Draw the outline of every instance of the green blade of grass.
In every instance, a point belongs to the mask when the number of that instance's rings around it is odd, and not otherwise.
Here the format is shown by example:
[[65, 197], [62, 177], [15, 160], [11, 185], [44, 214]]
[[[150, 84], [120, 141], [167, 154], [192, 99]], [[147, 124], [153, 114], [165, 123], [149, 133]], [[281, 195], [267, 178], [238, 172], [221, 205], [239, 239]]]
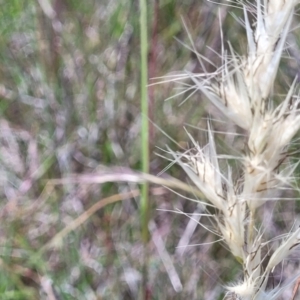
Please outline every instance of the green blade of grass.
[[[141, 108], [142, 116], [141, 147], [141, 151], [142, 171], [145, 173], [149, 173], [149, 138], [148, 103], [148, 94], [147, 90], [148, 76], [148, 53], [147, 30], [147, 6], [145, 0], [140, 0], [140, 44], [141, 66]], [[148, 240], [148, 231], [149, 209], [149, 188], [148, 183], [142, 185], [141, 202], [140, 215], [141, 219], [142, 233], [142, 237], [145, 244]]]
[[[141, 67], [140, 71], [141, 75], [141, 111], [142, 115], [141, 148], [141, 153], [142, 171], [145, 173], [149, 173], [149, 143], [148, 98], [148, 92], [147, 88], [148, 78], [148, 52], [147, 29], [147, 11], [146, 0], [139, 0], [140, 8], [140, 53]], [[147, 248], [146, 248], [149, 237], [148, 227], [149, 219], [149, 187], [148, 183], [144, 183], [141, 188], [141, 202], [140, 207], [141, 229], [142, 238], [144, 245], [143, 279], [143, 283], [140, 297], [143, 299], [147, 299], [147, 276], [148, 272], [147, 253]]]

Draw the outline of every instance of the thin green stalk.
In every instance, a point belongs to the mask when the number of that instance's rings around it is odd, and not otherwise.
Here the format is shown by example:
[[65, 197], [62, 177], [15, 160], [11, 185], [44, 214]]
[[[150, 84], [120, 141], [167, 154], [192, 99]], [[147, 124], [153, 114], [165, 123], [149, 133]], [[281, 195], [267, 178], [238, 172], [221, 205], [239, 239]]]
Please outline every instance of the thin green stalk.
[[[148, 93], [147, 89], [148, 77], [148, 58], [147, 17], [147, 7], [146, 0], [140, 0], [140, 44], [141, 66], [141, 104], [142, 120], [141, 143], [141, 151], [142, 171], [145, 173], [149, 173], [149, 138], [148, 103]], [[148, 183], [142, 184], [141, 202], [140, 215], [141, 219], [142, 233], [142, 237], [145, 244], [148, 242], [148, 237], [149, 207], [149, 187]]]
[[[148, 60], [147, 15], [147, 9], [146, 0], [140, 0], [140, 44], [141, 66], [141, 106], [142, 120], [141, 143], [141, 151], [142, 171], [147, 174], [149, 171], [149, 143], [148, 98], [148, 92], [147, 88], [148, 78]], [[147, 253], [147, 248], [146, 248], [149, 236], [148, 228], [149, 218], [149, 187], [148, 183], [143, 183], [141, 190], [141, 200], [140, 213], [142, 233], [142, 237], [144, 245], [144, 253], [143, 276], [143, 286], [141, 292], [143, 293], [140, 296], [141, 299], [147, 299], [147, 276], [148, 272]]]

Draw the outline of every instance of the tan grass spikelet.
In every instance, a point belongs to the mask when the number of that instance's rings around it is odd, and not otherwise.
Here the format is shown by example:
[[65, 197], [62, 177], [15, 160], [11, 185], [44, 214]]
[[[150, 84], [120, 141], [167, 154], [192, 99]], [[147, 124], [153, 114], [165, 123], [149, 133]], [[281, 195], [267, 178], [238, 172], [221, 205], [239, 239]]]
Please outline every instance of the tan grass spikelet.
[[296, 78], [282, 103], [277, 107], [273, 101], [272, 94], [280, 60], [285, 47], [287, 37], [298, 0], [263, 0], [257, 0], [255, 4], [239, 1], [243, 7], [248, 46], [247, 55], [238, 55], [230, 44], [228, 53], [222, 49], [222, 64], [214, 73], [194, 74], [187, 72], [193, 84], [193, 88], [200, 91], [227, 117], [246, 131], [246, 154], [239, 158], [242, 162], [243, 175], [238, 185], [233, 182], [231, 169], [225, 174], [220, 169], [212, 133], [209, 126], [208, 133], [208, 144], [201, 148], [190, 135], [195, 150], [173, 156], [184, 169], [197, 188], [202, 192], [208, 202], [212, 203], [216, 210], [214, 217], [218, 231], [232, 253], [243, 264], [243, 280], [229, 287], [227, 296], [243, 300], [278, 299], [283, 292], [295, 279], [296, 275], [282, 284], [267, 290], [267, 279], [274, 268], [283, 262], [300, 243], [300, 233], [299, 228], [290, 234], [273, 252], [267, 266], [263, 270], [262, 263], [264, 259], [261, 250], [267, 243], [263, 241], [263, 229], [257, 230], [256, 210], [268, 200], [277, 200], [276, 196], [280, 190], [292, 185], [294, 171], [298, 164], [289, 161], [289, 148], [292, 139], [300, 127], [300, 97], [296, 93]]

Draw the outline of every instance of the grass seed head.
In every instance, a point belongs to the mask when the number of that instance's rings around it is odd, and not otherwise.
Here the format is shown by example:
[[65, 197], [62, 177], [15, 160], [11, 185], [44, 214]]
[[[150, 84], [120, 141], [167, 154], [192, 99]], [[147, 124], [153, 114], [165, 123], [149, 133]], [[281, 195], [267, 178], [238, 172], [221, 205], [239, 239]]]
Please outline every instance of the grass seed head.
[[242, 158], [243, 175], [237, 187], [233, 182], [231, 168], [227, 165], [228, 171], [226, 175], [220, 170], [214, 140], [209, 128], [209, 143], [203, 149], [193, 140], [196, 152], [187, 152], [179, 158], [185, 158], [188, 163], [180, 162], [194, 183], [211, 203], [215, 206], [216, 212], [214, 216], [218, 230], [234, 256], [243, 263], [244, 277], [242, 282], [228, 288], [229, 294], [243, 300], [278, 299], [283, 287], [277, 287], [266, 291], [267, 280], [269, 275], [277, 265], [281, 263], [300, 243], [300, 233], [299, 229], [289, 235], [273, 253], [265, 269], [262, 266], [263, 259], [261, 251], [263, 247], [261, 230], [257, 230], [255, 226], [258, 222], [255, 218], [257, 209], [268, 200], [273, 199], [280, 189], [291, 183], [296, 164], [291, 164], [288, 159], [288, 149], [292, 139], [300, 127], [300, 97], [295, 95], [296, 87], [296, 78], [291, 86], [284, 101], [278, 107], [273, 103], [272, 94], [280, 60], [285, 47], [286, 39], [289, 32], [294, 10], [299, 1], [293, 0], [275, 0], [263, 1], [258, 0], [256, 4], [243, 4], [245, 27], [247, 35], [248, 46], [247, 55], [238, 55], [229, 43], [228, 51], [222, 50], [222, 65], [213, 73], [196, 74], [187, 73], [194, 85], [194, 89], [200, 91], [221, 111], [238, 126], [246, 130], [246, 153]]

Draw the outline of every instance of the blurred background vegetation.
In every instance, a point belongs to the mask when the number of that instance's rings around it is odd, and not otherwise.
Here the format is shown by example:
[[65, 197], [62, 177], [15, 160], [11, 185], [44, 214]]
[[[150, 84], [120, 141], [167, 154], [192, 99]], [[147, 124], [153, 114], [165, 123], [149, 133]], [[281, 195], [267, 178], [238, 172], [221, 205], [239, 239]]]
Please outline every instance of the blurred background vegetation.
[[[89, 299], [223, 299], [222, 285], [236, 277], [239, 267], [220, 245], [177, 247], [181, 245], [213, 242], [216, 238], [185, 216], [169, 211], [177, 209], [189, 213], [199, 212], [199, 206], [179, 195], [161, 186], [150, 185], [150, 239], [146, 246], [146, 257], [141, 237], [139, 185], [131, 182], [115, 182], [104, 177], [113, 172], [116, 179], [125, 170], [141, 170], [141, 139], [139, 4], [138, 0], [0, 0], [0, 191], [1, 197], [0, 254], [0, 299]], [[228, 12], [228, 7], [201, 0], [148, 0], [149, 84], [155, 78], [179, 71], [202, 72], [204, 66], [200, 65], [192, 47], [217, 65], [221, 62], [218, 54], [221, 46], [220, 25], [224, 28], [224, 41], [230, 39], [238, 51], [246, 51], [244, 30]], [[149, 85], [148, 96], [150, 127], [150, 173], [156, 175], [167, 166], [168, 162], [155, 153], [165, 154], [159, 149], [168, 145], [174, 150], [188, 147], [189, 140], [184, 127], [201, 143], [205, 143], [205, 134], [197, 128], [206, 128], [207, 116], [217, 119], [222, 116], [191, 90], [173, 99], [165, 100], [179, 92], [171, 81], [160, 85]], [[169, 174], [185, 181], [185, 174], [175, 166], [160, 176], [168, 178]], [[56, 181], [52, 179], [74, 178], [74, 174], [85, 175], [86, 180]], [[288, 62], [292, 77], [297, 73], [298, 63]], [[230, 8], [237, 18], [242, 16], [240, 9]], [[204, 67], [210, 72], [215, 68], [206, 62]], [[224, 123], [219, 123], [216, 127], [224, 130]]]

